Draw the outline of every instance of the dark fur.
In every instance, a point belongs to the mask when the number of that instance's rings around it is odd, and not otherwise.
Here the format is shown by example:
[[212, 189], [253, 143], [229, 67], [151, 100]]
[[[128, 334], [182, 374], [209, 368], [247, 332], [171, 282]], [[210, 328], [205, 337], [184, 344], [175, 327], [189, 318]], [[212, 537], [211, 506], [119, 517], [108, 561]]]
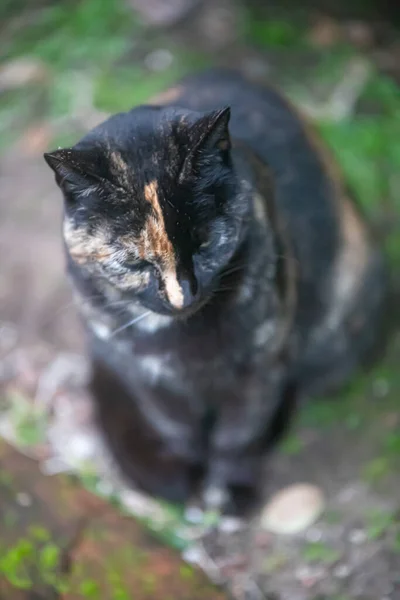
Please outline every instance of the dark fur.
[[[102, 430], [126, 475], [148, 492], [174, 500], [183, 500], [191, 494], [193, 473], [204, 473], [204, 488], [215, 486], [229, 492], [238, 505], [241, 490], [255, 491], [260, 485], [260, 468], [277, 419], [281, 422], [296, 397], [323, 392], [347, 380], [374, 341], [385, 290], [384, 267], [362, 220], [307, 127], [277, 92], [250, 84], [235, 73], [215, 71], [189, 78], [158, 101], [172, 104], [136, 108], [113, 117], [88, 134], [75, 148], [46, 155], [65, 196], [65, 238], [69, 269], [88, 326], [90, 350], [94, 365], [92, 387]], [[222, 108], [230, 105], [232, 110], [228, 133], [229, 111]]]

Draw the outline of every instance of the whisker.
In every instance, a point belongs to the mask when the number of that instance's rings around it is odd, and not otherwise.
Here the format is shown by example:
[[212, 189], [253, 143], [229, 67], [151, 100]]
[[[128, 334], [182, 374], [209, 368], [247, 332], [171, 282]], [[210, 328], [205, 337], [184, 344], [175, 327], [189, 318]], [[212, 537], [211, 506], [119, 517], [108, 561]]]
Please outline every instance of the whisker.
[[[48, 319], [44, 321], [43, 325], [47, 326], [51, 323], [57, 318], [64, 314], [69, 308], [78, 306], [76, 300], [73, 300], [58, 308], [55, 313], [50, 315]], [[104, 305], [102, 308], [106, 309], [115, 307], [121, 305], [127, 304], [127, 300], [117, 300], [119, 301], [114, 301]], [[85, 300], [92, 300], [97, 298], [101, 298], [101, 294], [85, 297]]]
[[133, 325], [151, 314], [152, 310], [149, 310], [128, 322], [123, 325], [112, 332], [110, 336], [111, 337]]
[[233, 266], [222, 271], [221, 276], [222, 277], [224, 277], [240, 270], [244, 269], [247, 265], [248, 264], [241, 264], [239, 265], [233, 265]]
[[214, 293], [217, 293], [229, 291], [237, 291], [238, 289], [237, 287], [233, 286], [221, 286], [214, 290]]

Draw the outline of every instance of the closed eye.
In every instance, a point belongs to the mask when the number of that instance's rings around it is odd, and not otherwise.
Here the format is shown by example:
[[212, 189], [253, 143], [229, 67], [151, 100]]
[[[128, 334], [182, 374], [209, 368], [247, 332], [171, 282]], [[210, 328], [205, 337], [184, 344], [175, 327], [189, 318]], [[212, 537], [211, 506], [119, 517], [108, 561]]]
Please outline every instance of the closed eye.
[[150, 269], [154, 266], [149, 262], [145, 260], [141, 259], [142, 260], [138, 260], [126, 263], [126, 267], [130, 269], [129, 270], [137, 272], [138, 271], [145, 271]]

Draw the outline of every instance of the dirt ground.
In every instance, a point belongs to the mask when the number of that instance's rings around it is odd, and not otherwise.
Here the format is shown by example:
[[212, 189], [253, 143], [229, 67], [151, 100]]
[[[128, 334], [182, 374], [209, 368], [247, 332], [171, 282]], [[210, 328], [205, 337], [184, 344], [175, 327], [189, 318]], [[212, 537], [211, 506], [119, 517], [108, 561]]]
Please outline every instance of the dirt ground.
[[[223, 532], [212, 526], [186, 556], [189, 561], [197, 562], [237, 600], [400, 600], [400, 377], [398, 370], [400, 355], [400, 333], [393, 324], [391, 340], [385, 355], [370, 374], [356, 378], [350, 389], [337, 398], [315, 402], [302, 409], [289, 435], [268, 461], [265, 476], [266, 499], [288, 485], [299, 482], [313, 483], [323, 491], [326, 504], [322, 517], [313, 525], [297, 535], [287, 536], [274, 535], [263, 529], [258, 518], [238, 532]], [[41, 154], [53, 143], [53, 121], [42, 116], [28, 119], [0, 155], [0, 368], [0, 379], [7, 383], [18, 381], [25, 390], [37, 385], [35, 368], [43, 373], [60, 356], [67, 361], [69, 370], [84, 352], [83, 337], [64, 272], [60, 232], [61, 198]], [[196, 19], [177, 29], [173, 35], [175, 42], [197, 44], [202, 51], [208, 42], [222, 62], [234, 63], [262, 80], [272, 75], [283, 85], [296, 82], [296, 55], [270, 55], [236, 44], [224, 2], [219, 2], [203, 17], [202, 26]], [[389, 203], [378, 209], [379, 225], [399, 227], [400, 206]], [[317, 106], [329, 111], [332, 107], [317, 102], [329, 86], [325, 81], [298, 102], [314, 113]], [[320, 44], [329, 43], [335, 23], [314, 32]], [[99, 118], [98, 111], [91, 106], [79, 123], [78, 129]], [[310, 77], [310, 58], [306, 51], [303, 64], [302, 81]], [[135, 49], [137, 56], [148, 60], [149, 51], [146, 45]], [[376, 51], [377, 60], [391, 67], [390, 56], [383, 57]], [[398, 277], [398, 263], [394, 263], [394, 282]], [[164, 49], [164, 38], [153, 47]], [[350, 97], [351, 111], [355, 102]]]

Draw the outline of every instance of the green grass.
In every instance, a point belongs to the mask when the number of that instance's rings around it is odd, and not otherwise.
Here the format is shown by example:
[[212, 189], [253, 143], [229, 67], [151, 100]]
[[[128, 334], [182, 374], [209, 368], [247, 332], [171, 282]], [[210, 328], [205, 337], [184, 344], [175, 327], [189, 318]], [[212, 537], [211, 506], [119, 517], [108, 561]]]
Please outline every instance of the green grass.
[[256, 45], [263, 47], [278, 49], [288, 49], [305, 45], [304, 37], [304, 33], [297, 24], [284, 19], [260, 17], [249, 12], [243, 23], [244, 37], [251, 42]]
[[400, 95], [398, 85], [383, 75], [375, 74], [366, 88], [360, 100], [360, 107], [368, 107], [371, 114], [366, 110], [339, 123], [321, 123], [319, 127], [322, 135], [332, 149], [342, 169], [349, 186], [365, 211], [374, 220], [388, 220], [392, 228], [383, 240], [389, 257], [396, 269], [400, 267], [400, 151]]
[[115, 112], [127, 110], [138, 104], [145, 103], [153, 95], [163, 90], [173, 83], [182, 73], [183, 69], [176, 67], [160, 73], [150, 73], [139, 67], [125, 67], [116, 71], [111, 69], [100, 74], [95, 84], [95, 89], [94, 102], [96, 107], [104, 111]]
[[304, 447], [304, 443], [302, 439], [295, 434], [291, 434], [287, 435], [280, 445], [280, 451], [288, 456], [293, 456], [298, 454], [302, 451]]
[[38, 13], [31, 26], [24, 29], [20, 35], [12, 37], [7, 43], [2, 45], [2, 54], [4, 58], [8, 58], [23, 55], [28, 55], [42, 59], [46, 63], [58, 69], [73, 68], [81, 68], [89, 65], [109, 65], [122, 56], [129, 47], [130, 38], [135, 30], [135, 23], [133, 14], [121, 0], [105, 0], [101, 2], [93, 0], [70, 2], [61, 2], [45, 8]]
[[340, 557], [339, 552], [322, 542], [310, 542], [303, 548], [302, 555], [303, 559], [310, 563], [315, 563], [319, 562], [328, 564], [336, 562]]
[[[69, 3], [62, 2], [38, 10], [30, 25], [12, 35], [7, 35], [7, 18], [5, 22], [3, 39], [0, 43], [0, 59], [27, 58], [41, 61], [48, 72], [47, 82], [40, 85], [32, 85], [0, 96], [0, 149], [7, 148], [30, 122], [69, 117], [81, 105], [107, 112], [127, 110], [138, 104], [146, 102], [150, 96], [166, 88], [189, 70], [207, 64], [204, 58], [191, 51], [179, 52], [172, 48], [173, 58], [171, 65], [163, 71], [152, 71], [135, 57], [135, 48], [152, 50], [146, 41], [147, 31], [136, 23], [133, 11], [129, 9], [123, 0], [75, 0]], [[78, 139], [82, 132], [67, 126], [55, 132], [54, 145], [69, 145]], [[163, 40], [158, 40], [162, 48], [168, 48], [168, 44]]]
[[391, 532], [392, 529], [398, 527], [400, 523], [399, 518], [394, 512], [374, 510], [367, 514], [365, 521], [366, 523], [366, 529], [367, 535], [370, 540], [376, 540]]

